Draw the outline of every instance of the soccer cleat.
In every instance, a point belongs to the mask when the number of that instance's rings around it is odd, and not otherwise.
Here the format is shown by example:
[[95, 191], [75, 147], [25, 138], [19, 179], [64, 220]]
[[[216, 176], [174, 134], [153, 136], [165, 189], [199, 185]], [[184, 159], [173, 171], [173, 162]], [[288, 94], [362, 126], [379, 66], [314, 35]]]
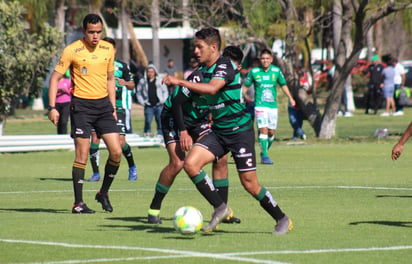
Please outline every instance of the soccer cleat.
[[277, 221], [274, 232], [271, 234], [276, 235], [283, 235], [287, 233], [293, 229], [293, 224], [291, 220], [288, 216], [285, 215], [284, 217]]
[[162, 224], [162, 221], [159, 215], [155, 215], [157, 216], [149, 214], [148, 213], [147, 220], [149, 224]]
[[91, 178], [88, 179], [88, 182], [96, 182], [100, 180], [100, 173], [98, 172], [94, 172], [91, 177]]
[[107, 194], [101, 194], [100, 190], [96, 195], [95, 198], [97, 201], [101, 203], [102, 207], [102, 209], [108, 212], [112, 212], [113, 210], [112, 206], [111, 205]]
[[234, 216], [233, 210], [231, 208], [230, 211], [231, 211], [230, 213], [226, 218], [222, 220], [222, 223], [232, 224], [233, 223], [239, 224], [242, 221], [239, 218], [235, 217]]
[[203, 228], [204, 233], [205, 232], [212, 232], [221, 221], [222, 223], [222, 220], [227, 218], [232, 212], [232, 211], [226, 204], [222, 204], [225, 206], [222, 208], [220, 208], [221, 206], [215, 209], [214, 213], [213, 213], [211, 221]]
[[86, 204], [82, 203], [78, 203], [80, 204], [73, 204], [72, 213], [75, 214], [94, 214], [95, 212], [95, 211], [87, 207]]
[[262, 156], [261, 163], [262, 164], [273, 164], [273, 161], [269, 159], [271, 158]]
[[131, 181], [136, 181], [138, 176], [137, 173], [137, 169], [136, 165], [131, 166], [133, 167], [129, 167], [129, 175], [128, 180]]

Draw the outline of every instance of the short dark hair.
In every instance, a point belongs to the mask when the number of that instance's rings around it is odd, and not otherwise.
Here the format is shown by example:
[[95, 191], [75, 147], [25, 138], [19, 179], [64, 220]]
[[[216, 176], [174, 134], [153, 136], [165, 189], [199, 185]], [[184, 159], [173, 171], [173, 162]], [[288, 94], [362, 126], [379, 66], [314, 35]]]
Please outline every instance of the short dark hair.
[[116, 47], [116, 43], [114, 39], [109, 37], [105, 37], [102, 39], [112, 44], [115, 49]]
[[235, 46], [227, 46], [223, 51], [223, 56], [228, 58], [234, 61], [239, 64], [242, 62], [243, 58], [244, 55], [242, 51], [239, 47]]
[[203, 28], [195, 33], [195, 37], [198, 39], [205, 41], [208, 45], [215, 44], [216, 44], [219, 51], [220, 51], [221, 47], [221, 39], [220, 34], [218, 29], [211, 27], [207, 27], [209, 28]]
[[91, 13], [91, 14], [86, 15], [83, 20], [83, 29], [86, 30], [88, 24], [98, 24], [99, 22], [103, 24], [103, 22], [100, 16], [96, 14]]
[[269, 54], [272, 58], [273, 56], [273, 54], [271, 50], [269, 49], [263, 49], [261, 52], [261, 56], [264, 54]]

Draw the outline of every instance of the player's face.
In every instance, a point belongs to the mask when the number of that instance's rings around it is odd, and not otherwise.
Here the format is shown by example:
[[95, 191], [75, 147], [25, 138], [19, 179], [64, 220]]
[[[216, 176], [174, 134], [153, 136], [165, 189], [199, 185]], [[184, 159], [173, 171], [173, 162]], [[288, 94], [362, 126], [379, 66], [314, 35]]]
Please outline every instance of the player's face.
[[195, 40], [195, 48], [194, 53], [197, 58], [199, 63], [207, 65], [209, 64], [208, 62], [212, 59], [213, 49], [213, 47], [212, 46], [207, 44], [204, 40], [196, 39]]
[[102, 36], [102, 25], [99, 21], [97, 24], [90, 24], [92, 23], [87, 24], [87, 26], [86, 30], [83, 30], [84, 35], [84, 39], [87, 45], [88, 45], [91, 47], [96, 47]]
[[261, 65], [263, 69], [268, 69], [270, 66], [273, 60], [272, 56], [268, 54], [262, 54], [261, 59], [260, 57], [261, 63]]

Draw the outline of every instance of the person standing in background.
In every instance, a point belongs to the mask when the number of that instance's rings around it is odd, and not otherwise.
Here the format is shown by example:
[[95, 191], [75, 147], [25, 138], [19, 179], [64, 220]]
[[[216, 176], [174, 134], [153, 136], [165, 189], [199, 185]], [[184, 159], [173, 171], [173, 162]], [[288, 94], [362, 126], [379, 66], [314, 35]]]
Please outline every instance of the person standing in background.
[[55, 103], [56, 109], [59, 113], [59, 120], [57, 126], [57, 134], [67, 134], [67, 126], [69, 118], [70, 111], [71, 91], [71, 86], [72, 86], [70, 78], [70, 72], [71, 71], [67, 70], [63, 78], [59, 81], [58, 86]]
[[[178, 77], [177, 73], [177, 69], [175, 68], [174, 61], [173, 59], [169, 59], [168, 62], [168, 66], [165, 71], [165, 74], [168, 75], [175, 77]], [[168, 87], [168, 91], [169, 95], [173, 93], [176, 88], [176, 86], [172, 85], [170, 85], [166, 87]]]
[[150, 64], [146, 67], [145, 76], [139, 80], [137, 87], [136, 95], [138, 103], [144, 106], [144, 115], [145, 119], [144, 130], [144, 136], [151, 136], [151, 124], [154, 116], [156, 121], [157, 127], [157, 136], [163, 137], [162, 127], [161, 122], [161, 113], [163, 105], [166, 100], [168, 96], [168, 91], [167, 87], [158, 76], [157, 68], [152, 64]]
[[393, 58], [394, 63], [395, 67], [395, 75], [394, 80], [395, 96], [394, 96], [396, 112], [392, 114], [395, 116], [401, 116], [404, 114], [403, 109], [403, 105], [399, 103], [399, 93], [398, 91], [398, 96], [396, 96], [398, 90], [404, 89], [405, 77], [406, 71], [402, 64], [398, 62], [397, 58]]

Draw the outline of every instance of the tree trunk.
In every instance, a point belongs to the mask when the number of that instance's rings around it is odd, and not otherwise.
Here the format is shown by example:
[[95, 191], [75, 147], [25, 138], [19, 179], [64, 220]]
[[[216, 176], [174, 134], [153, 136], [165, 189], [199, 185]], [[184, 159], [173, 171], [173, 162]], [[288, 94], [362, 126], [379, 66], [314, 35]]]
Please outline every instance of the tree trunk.
[[129, 33], [131, 37], [131, 42], [133, 50], [133, 52], [135, 55], [135, 59], [136, 63], [140, 66], [146, 67], [148, 64], [148, 60], [146, 55], [139, 41], [139, 40], [135, 34], [133, 26], [129, 18], [128, 23], [128, 27]]
[[127, 2], [126, 0], [122, 0], [121, 7], [120, 17], [122, 32], [122, 54], [121, 58], [125, 63], [130, 64], [130, 50], [129, 46], [128, 29], [127, 20], [128, 22], [128, 14], [126, 11], [126, 6]]
[[152, 14], [151, 18], [152, 32], [153, 37], [152, 38], [152, 56], [153, 64], [158, 68], [156, 69], [160, 70], [160, 46], [158, 32], [159, 34], [160, 22], [159, 9], [158, 0], [153, 0], [152, 2], [152, 6], [151, 10]]

